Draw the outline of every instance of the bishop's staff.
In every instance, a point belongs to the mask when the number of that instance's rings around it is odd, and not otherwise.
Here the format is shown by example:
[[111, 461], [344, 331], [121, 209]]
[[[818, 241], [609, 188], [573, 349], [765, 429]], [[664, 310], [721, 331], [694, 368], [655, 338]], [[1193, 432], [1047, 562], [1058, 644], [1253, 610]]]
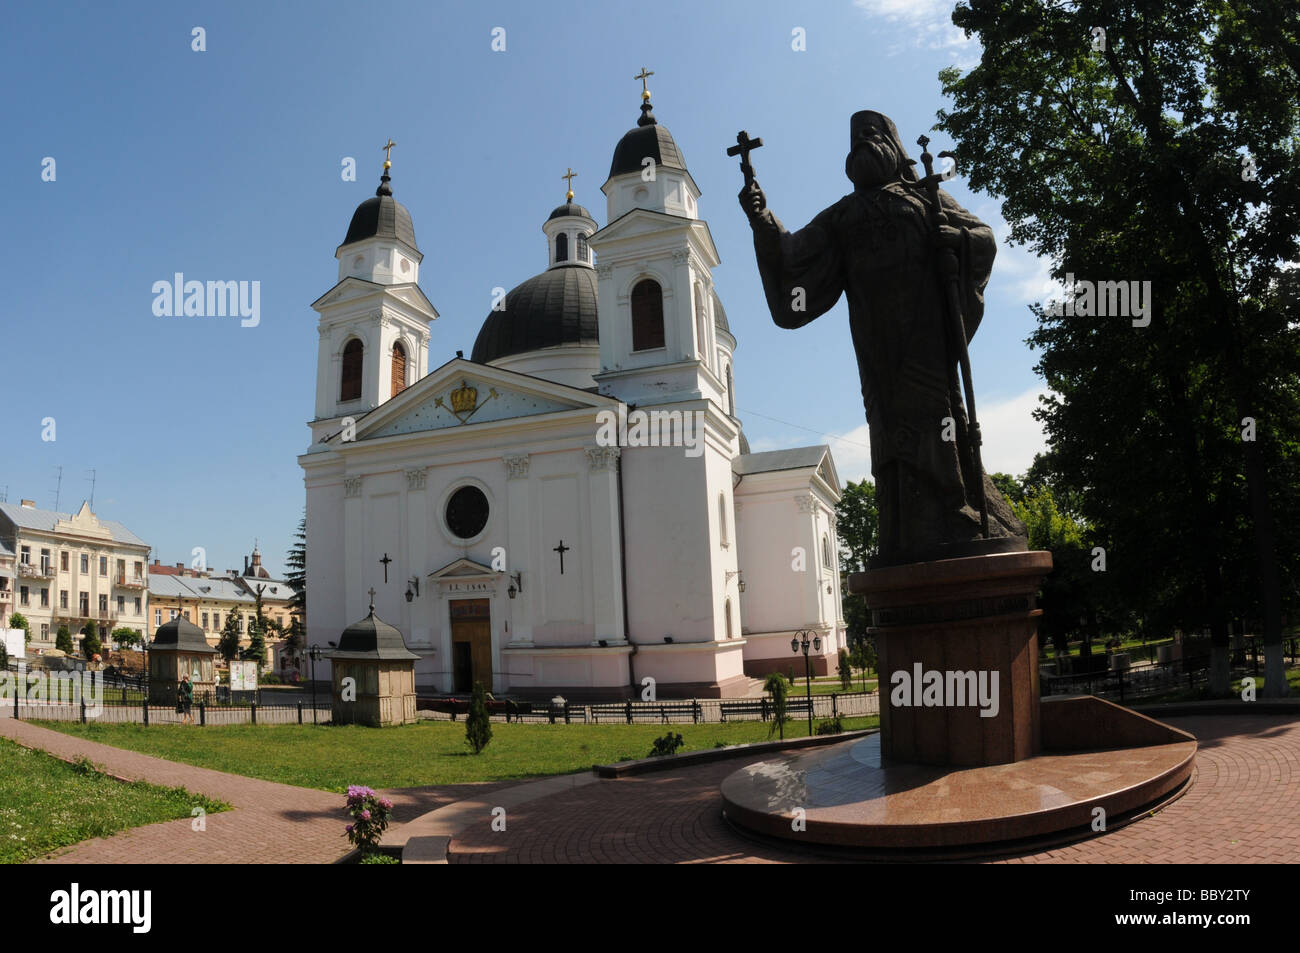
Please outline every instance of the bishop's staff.
[[[937, 264], [938, 276], [945, 298], [948, 321], [948, 336], [960, 366], [967, 412], [971, 459], [977, 483], [982, 536], [989, 538], [988, 512], [980, 447], [982, 439], [976, 413], [971, 369], [964, 323], [959, 273], [959, 263], [956, 250], [937, 242], [939, 250]], [[948, 223], [948, 217], [942, 206], [938, 183], [953, 174], [936, 174], [933, 170], [933, 157], [928, 151], [929, 138], [923, 134], [916, 142], [924, 149], [921, 158], [926, 174], [920, 183], [928, 189], [931, 200], [930, 216], [936, 239]], [[939, 152], [940, 157], [955, 158], [951, 152]]]

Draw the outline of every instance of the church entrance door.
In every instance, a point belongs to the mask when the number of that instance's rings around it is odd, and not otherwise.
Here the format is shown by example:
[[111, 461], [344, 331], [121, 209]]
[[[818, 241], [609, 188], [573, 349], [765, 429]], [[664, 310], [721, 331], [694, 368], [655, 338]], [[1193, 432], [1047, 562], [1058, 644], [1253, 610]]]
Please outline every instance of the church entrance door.
[[490, 603], [485, 599], [470, 600], [454, 600], [450, 603], [452, 636], [454, 691], [467, 693], [472, 691], [475, 682], [481, 682], [487, 691], [492, 691], [492, 673]]

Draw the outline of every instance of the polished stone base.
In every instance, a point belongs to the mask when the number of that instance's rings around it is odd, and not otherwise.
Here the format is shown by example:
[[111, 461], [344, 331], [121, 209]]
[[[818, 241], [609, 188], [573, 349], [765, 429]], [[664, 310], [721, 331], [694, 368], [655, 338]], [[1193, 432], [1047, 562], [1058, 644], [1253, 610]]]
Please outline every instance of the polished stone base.
[[732, 824], [758, 834], [807, 845], [862, 849], [947, 851], [963, 856], [999, 850], [1019, 842], [1080, 839], [1096, 835], [1096, 808], [1103, 808], [1108, 829], [1182, 792], [1191, 777], [1197, 744], [1191, 735], [1101, 699], [1079, 696], [1042, 702], [1043, 752], [1010, 764], [952, 767], [905, 763], [881, 764], [880, 735], [751, 765], [726, 777], [721, 789], [726, 817]]

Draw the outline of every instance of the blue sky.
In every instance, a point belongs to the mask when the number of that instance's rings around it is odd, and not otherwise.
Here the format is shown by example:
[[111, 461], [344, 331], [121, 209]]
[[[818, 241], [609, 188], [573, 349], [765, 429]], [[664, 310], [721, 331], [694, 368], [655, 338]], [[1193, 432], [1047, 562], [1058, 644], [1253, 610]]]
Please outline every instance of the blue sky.
[[[641, 66], [650, 69], [655, 114], [672, 132], [702, 193], [700, 206], [724, 261], [714, 275], [735, 336], [737, 403], [754, 450], [830, 441], [843, 478], [866, 476], [866, 430], [844, 304], [797, 333], [776, 328], [765, 310], [747, 225], [736, 200], [741, 174], [724, 152], [741, 127], [765, 140], [753, 162], [775, 212], [796, 228], [850, 189], [842, 171], [851, 112], [872, 107], [893, 116], [908, 144], [932, 126], [943, 101], [936, 73], [945, 65], [975, 63], [980, 52], [949, 24], [952, 4], [927, 0], [708, 3], [607, 1], [565, 3], [52, 3], [11, 6], [0, 48], [4, 86], [0, 205], [6, 425], [0, 447], [0, 492], [53, 507], [57, 465], [63, 466], [61, 509], [77, 509], [96, 470], [95, 509], [147, 539], [164, 563], [186, 560], [201, 545], [216, 568], [238, 565], [257, 537], [270, 568], [280, 570], [305, 498], [296, 456], [307, 446], [314, 399], [317, 315], [308, 306], [336, 280], [334, 251], [357, 204], [374, 193], [386, 139], [392, 136], [394, 195], [410, 209], [423, 253], [421, 285], [442, 316], [432, 327], [430, 367], [471, 348], [496, 286], [512, 287], [546, 266], [542, 220], [565, 195], [561, 174], [571, 165], [577, 197], [605, 224], [603, 184], [614, 145], [638, 116]], [[952, 194], [996, 228], [1000, 241], [985, 320], [971, 348], [988, 470], [1023, 470], [1042, 441], [1029, 413], [1039, 387], [1024, 340], [1034, 325], [1027, 304], [1044, 296], [1045, 267], [1025, 251], [1008, 246], [995, 198], [968, 193], [957, 176]], [[261, 281], [261, 323], [246, 329], [237, 318], [156, 317], [151, 287], [179, 271], [193, 279]], [[342, 158], [357, 159], [357, 182], [341, 180]], [[193, 27], [206, 30], [206, 52], [191, 50]], [[55, 158], [56, 181], [41, 181], [44, 157]], [[495, 26], [505, 28], [505, 52], [490, 49]], [[57, 422], [54, 441], [40, 439], [48, 416]], [[806, 51], [791, 49], [794, 29], [805, 31]]]

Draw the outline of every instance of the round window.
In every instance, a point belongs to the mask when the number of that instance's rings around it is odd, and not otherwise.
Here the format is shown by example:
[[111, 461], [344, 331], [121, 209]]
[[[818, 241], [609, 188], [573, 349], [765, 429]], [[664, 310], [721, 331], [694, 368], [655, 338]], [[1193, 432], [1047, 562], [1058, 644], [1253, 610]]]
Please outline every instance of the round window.
[[457, 537], [463, 539], [471, 539], [479, 535], [486, 525], [489, 511], [488, 501], [484, 493], [475, 486], [464, 486], [454, 492], [446, 504], [445, 519], [449, 530]]

